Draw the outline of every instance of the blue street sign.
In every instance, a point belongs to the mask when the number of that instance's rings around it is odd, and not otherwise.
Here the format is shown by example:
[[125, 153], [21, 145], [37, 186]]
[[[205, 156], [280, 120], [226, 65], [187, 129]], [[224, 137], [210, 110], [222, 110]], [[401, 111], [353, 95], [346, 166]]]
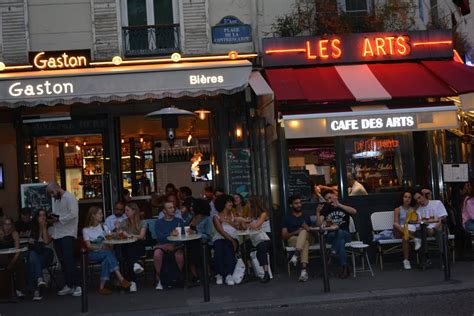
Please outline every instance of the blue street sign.
[[212, 42], [215, 44], [232, 44], [248, 42], [252, 42], [252, 33], [251, 26], [247, 24], [242, 23], [237, 17], [233, 16], [227, 16], [221, 19], [221, 20], [216, 26], [212, 27]]

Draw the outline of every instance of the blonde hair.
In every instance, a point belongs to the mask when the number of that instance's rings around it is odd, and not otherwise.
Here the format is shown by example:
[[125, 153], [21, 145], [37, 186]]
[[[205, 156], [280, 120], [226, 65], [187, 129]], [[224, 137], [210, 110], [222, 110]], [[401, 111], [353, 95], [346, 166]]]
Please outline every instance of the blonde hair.
[[3, 226], [3, 225], [5, 222], [6, 221], [10, 221], [12, 225], [12, 232], [16, 231], [16, 230], [13, 219], [10, 217], [6, 216], [1, 220], [0, 225], [1, 225], [0, 232], [0, 241], [3, 241], [5, 236], [5, 232]]
[[140, 210], [137, 204], [133, 202], [129, 203], [125, 206], [133, 210], [134, 212], [132, 217], [128, 217], [125, 222], [125, 226], [128, 231], [139, 233], [140, 231]]
[[93, 225], [94, 219], [94, 217], [97, 213], [102, 211], [102, 209], [96, 206], [91, 206], [88, 211], [85, 222], [85, 227], [89, 227]]

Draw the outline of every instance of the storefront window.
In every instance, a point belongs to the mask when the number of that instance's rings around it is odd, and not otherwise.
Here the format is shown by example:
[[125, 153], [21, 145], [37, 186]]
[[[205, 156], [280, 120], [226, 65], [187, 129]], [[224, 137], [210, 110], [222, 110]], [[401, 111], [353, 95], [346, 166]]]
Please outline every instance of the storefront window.
[[289, 150], [289, 195], [298, 195], [302, 197], [303, 201], [312, 202], [316, 202], [321, 198], [315, 190], [316, 185], [320, 190], [329, 189], [337, 190], [336, 153], [335, 151], [334, 138], [318, 138], [314, 139], [289, 140], [288, 144]]
[[403, 187], [410, 186], [412, 181], [409, 170], [408, 151], [408, 138], [406, 134], [386, 134], [382, 135], [375, 135], [356, 137], [347, 137], [345, 140], [345, 148], [347, 167], [347, 176], [348, 194], [349, 196], [400, 191]]

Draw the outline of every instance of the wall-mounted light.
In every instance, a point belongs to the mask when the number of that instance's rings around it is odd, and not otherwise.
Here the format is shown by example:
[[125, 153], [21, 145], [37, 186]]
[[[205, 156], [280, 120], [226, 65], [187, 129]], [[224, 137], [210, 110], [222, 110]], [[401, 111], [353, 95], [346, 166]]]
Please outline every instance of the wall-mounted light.
[[121, 142], [123, 145], [125, 141], [122, 137]]
[[216, 167], [216, 171], [215, 172], [217, 176], [220, 172], [219, 173], [219, 168], [217, 164]]
[[141, 135], [139, 140], [141, 144], [142, 143], [144, 142], [144, 139], [142, 135]]
[[31, 145], [27, 145], [27, 149], [31, 149]]
[[243, 137], [243, 130], [241, 126], [239, 125], [237, 125], [234, 132], [236, 140], [237, 141], [242, 141]]
[[83, 145], [84, 146], [88, 145], [87, 144], [86, 140], [84, 138]]
[[207, 115], [211, 113], [212, 112], [207, 110], [202, 109], [195, 111], [196, 115], [197, 113], [200, 120], [205, 120]]
[[78, 143], [76, 143], [75, 148], [78, 152], [79, 150], [80, 152], [81, 148]]
[[67, 147], [69, 146], [68, 140], [66, 140], [64, 146]]
[[47, 140], [45, 147], [48, 148], [50, 147], [49, 143]]

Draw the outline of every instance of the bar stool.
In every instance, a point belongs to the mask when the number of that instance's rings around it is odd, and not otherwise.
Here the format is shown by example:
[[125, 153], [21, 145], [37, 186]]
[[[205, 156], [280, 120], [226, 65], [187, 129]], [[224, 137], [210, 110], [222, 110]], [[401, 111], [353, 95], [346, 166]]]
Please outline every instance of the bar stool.
[[[356, 276], [356, 272], [370, 272], [373, 278], [374, 275], [368, 255], [367, 250], [367, 248], [370, 246], [359, 241], [354, 241], [356, 242], [351, 242], [350, 246], [352, 250], [352, 257], [353, 267], [354, 279]], [[361, 261], [362, 267], [360, 268], [356, 268], [356, 255], [362, 256], [361, 257]], [[367, 263], [368, 269], [366, 269], [365, 264], [366, 263]]]

